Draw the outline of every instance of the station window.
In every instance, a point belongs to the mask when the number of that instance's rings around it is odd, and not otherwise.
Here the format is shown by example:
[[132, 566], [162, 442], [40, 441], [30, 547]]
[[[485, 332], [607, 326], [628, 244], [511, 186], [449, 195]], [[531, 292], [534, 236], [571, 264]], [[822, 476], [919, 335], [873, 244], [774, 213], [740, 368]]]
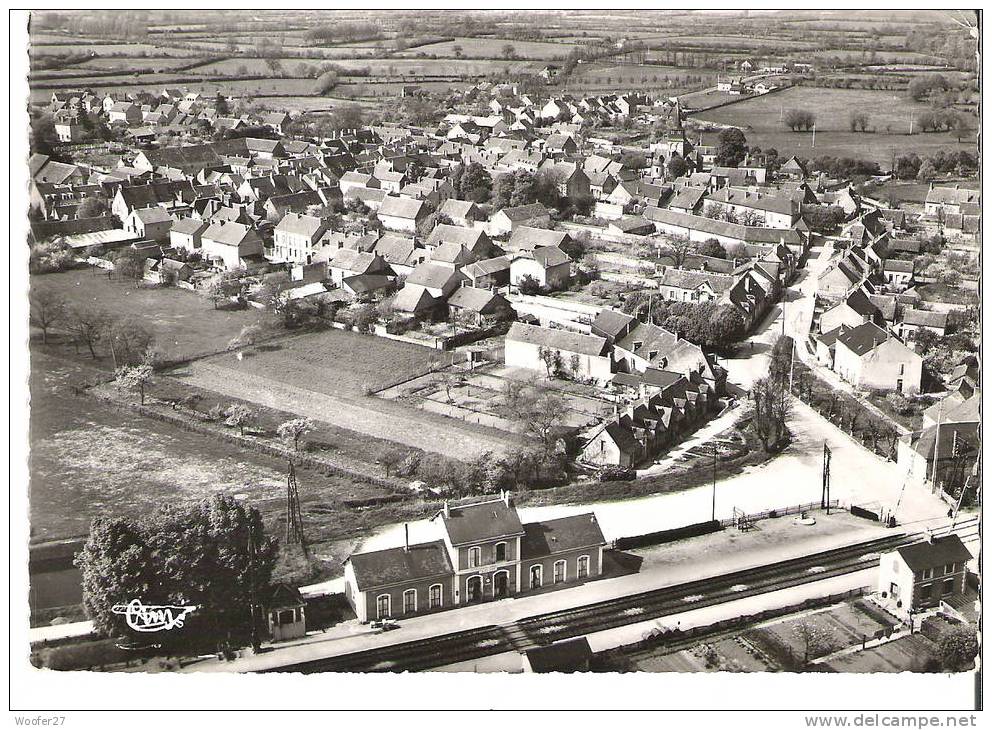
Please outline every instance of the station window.
[[415, 589], [410, 589], [403, 592], [403, 610], [404, 614], [415, 613], [417, 609], [417, 593]]
[[589, 571], [589, 556], [579, 556], [577, 563], [577, 577], [580, 579], [588, 577]]
[[468, 552], [468, 567], [476, 567], [480, 565], [481, 559], [481, 547], [471, 547]]
[[553, 582], [557, 584], [565, 581], [566, 577], [566, 564], [564, 560], [555, 562], [554, 567], [554, 577]]
[[507, 549], [507, 544], [504, 542], [500, 542], [495, 545], [495, 559], [498, 563], [506, 560]]

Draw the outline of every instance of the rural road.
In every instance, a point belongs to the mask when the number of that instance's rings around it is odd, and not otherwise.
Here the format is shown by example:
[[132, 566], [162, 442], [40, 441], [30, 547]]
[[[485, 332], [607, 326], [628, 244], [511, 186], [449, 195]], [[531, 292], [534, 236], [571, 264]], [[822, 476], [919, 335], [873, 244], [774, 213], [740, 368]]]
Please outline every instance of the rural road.
[[176, 373], [185, 382], [232, 397], [254, 402], [262, 406], [290, 412], [350, 430], [465, 461], [470, 460], [487, 451], [501, 454], [514, 444], [512, 436], [500, 437], [496, 432], [391, 402], [372, 397], [364, 398], [362, 404], [243, 372], [237, 372], [204, 360], [193, 363]]

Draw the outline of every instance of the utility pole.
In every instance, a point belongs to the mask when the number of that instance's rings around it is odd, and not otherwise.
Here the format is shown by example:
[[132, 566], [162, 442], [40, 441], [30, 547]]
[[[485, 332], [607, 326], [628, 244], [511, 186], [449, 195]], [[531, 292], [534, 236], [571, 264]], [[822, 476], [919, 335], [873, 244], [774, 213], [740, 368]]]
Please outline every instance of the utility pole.
[[816, 127], [815, 122], [814, 122], [812, 130], [812, 143], [811, 148], [815, 149], [815, 145]]
[[717, 459], [718, 447], [715, 440], [713, 443], [713, 470], [712, 493], [712, 505], [711, 520], [715, 522], [716, 492], [717, 468]]
[[790, 338], [792, 344], [790, 351], [790, 360], [789, 383], [789, 390], [790, 396], [793, 392], [793, 379], [794, 373], [795, 351], [795, 340], [792, 338]]
[[249, 525], [249, 531], [248, 542], [249, 564], [250, 592], [251, 634], [250, 640], [252, 648], [256, 653], [260, 648], [260, 642], [258, 633], [257, 601], [255, 567], [256, 565], [256, 549], [254, 525]]
[[824, 445], [823, 455], [822, 478], [821, 507], [825, 509], [829, 516], [830, 494], [829, 496], [830, 480], [830, 467], [831, 451], [825, 442]]
[[939, 443], [941, 426], [943, 399], [939, 403], [938, 410], [938, 414], [935, 432], [934, 455], [934, 463], [931, 478], [932, 484], [931, 489], [932, 493], [936, 491], [937, 484], [939, 453]]

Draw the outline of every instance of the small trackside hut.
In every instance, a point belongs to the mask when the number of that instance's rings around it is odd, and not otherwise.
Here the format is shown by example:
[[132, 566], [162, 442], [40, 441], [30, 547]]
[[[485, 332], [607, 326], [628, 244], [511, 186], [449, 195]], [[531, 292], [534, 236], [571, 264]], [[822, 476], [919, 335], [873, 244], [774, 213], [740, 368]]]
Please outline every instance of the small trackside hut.
[[447, 503], [431, 520], [441, 523], [442, 540], [409, 545], [408, 533], [404, 547], [351, 555], [345, 563], [345, 595], [361, 622], [422, 614], [467, 604], [498, 600], [546, 588], [587, 581], [601, 575], [604, 537], [594, 513], [523, 524], [507, 492], [460, 505]]

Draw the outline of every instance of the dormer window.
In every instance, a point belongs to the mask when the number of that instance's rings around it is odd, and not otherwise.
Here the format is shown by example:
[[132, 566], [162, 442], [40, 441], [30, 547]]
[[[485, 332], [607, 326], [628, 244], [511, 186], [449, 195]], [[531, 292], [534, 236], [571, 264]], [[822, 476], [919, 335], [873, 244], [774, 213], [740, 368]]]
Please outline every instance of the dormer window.
[[643, 345], [643, 341], [635, 341], [633, 344], [633, 348], [634, 352], [638, 352]]

